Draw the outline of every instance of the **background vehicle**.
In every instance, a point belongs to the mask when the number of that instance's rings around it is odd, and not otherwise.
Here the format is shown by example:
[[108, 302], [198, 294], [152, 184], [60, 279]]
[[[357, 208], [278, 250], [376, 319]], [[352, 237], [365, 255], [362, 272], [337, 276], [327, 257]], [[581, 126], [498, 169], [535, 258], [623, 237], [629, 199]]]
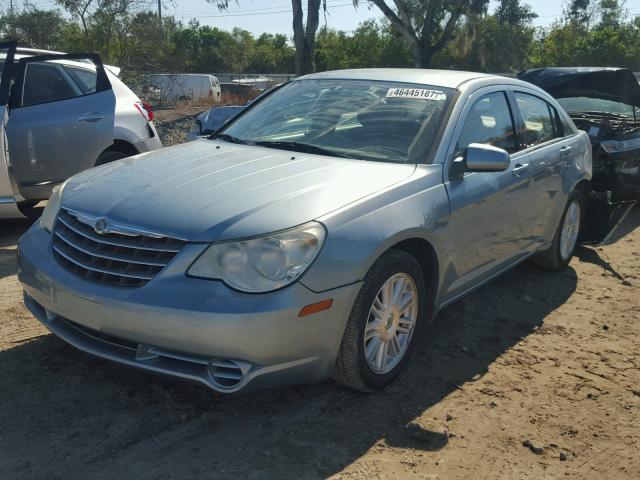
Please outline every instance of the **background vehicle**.
[[415, 346], [418, 331], [432, 320], [434, 313], [529, 257], [554, 270], [569, 263], [578, 238], [592, 169], [589, 141], [551, 96], [530, 84], [513, 79], [465, 72], [381, 69], [327, 72], [296, 79], [260, 99], [212, 136], [146, 155], [137, 162], [121, 162], [74, 176], [50, 200], [41, 220], [22, 237], [19, 246], [19, 277], [25, 289], [25, 305], [53, 333], [85, 351], [132, 366], [194, 380], [226, 393], [260, 387], [333, 378], [356, 389], [371, 390], [385, 386], [399, 374]]
[[274, 83], [272, 79], [267, 77], [263, 77], [251, 78], [248, 77], [246, 78], [235, 79], [230, 82], [239, 85], [246, 85], [260, 92], [271, 89]]
[[222, 126], [245, 108], [244, 106], [222, 106], [220, 107], [214, 107], [207, 111], [200, 114], [194, 122], [190, 131], [187, 137], [187, 141], [194, 140], [202, 136], [209, 135], [221, 128]]
[[221, 98], [221, 90], [219, 81], [215, 76], [204, 74], [156, 74], [149, 77], [149, 83], [160, 90], [160, 94], [161, 102], [166, 102], [188, 100], [196, 102], [203, 100], [207, 100], [215, 102], [219, 102]]
[[634, 199], [640, 199], [640, 122], [637, 115], [640, 104], [640, 86], [631, 70], [622, 68], [582, 67], [552, 67], [527, 70], [518, 74], [518, 78], [536, 85], [550, 93], [569, 114], [577, 127], [588, 134], [593, 150], [593, 178], [591, 184], [592, 194], [589, 199], [591, 213], [583, 235], [592, 242], [606, 240], [605, 232], [610, 230], [610, 225], [620, 223], [634, 205]]
[[[27, 49], [16, 49], [14, 44], [4, 44], [2, 54], [8, 109], [5, 126], [7, 171], [3, 174], [11, 177], [12, 189], [3, 193], [8, 203], [18, 203], [23, 212], [30, 214], [31, 207], [49, 196], [53, 187], [79, 171], [132, 155], [156, 149], [162, 146], [152, 121], [153, 115], [151, 108], [140, 101], [117, 76], [117, 67], [104, 67], [96, 54], [67, 54]], [[12, 68], [7, 68], [7, 54], [13, 54]]]

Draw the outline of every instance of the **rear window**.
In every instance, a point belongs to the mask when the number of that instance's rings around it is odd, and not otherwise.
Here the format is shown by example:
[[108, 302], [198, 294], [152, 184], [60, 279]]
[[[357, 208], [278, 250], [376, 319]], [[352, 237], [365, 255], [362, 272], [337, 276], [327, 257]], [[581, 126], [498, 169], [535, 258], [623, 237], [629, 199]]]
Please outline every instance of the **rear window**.
[[517, 92], [516, 91], [515, 96], [524, 124], [524, 130], [522, 133], [522, 144], [526, 148], [552, 140], [559, 136], [557, 120], [554, 109], [545, 101], [533, 95]]
[[85, 94], [95, 93], [97, 84], [97, 76], [96, 72], [89, 70], [81, 68], [64, 65], [64, 69], [68, 72], [78, 86], [83, 92]]

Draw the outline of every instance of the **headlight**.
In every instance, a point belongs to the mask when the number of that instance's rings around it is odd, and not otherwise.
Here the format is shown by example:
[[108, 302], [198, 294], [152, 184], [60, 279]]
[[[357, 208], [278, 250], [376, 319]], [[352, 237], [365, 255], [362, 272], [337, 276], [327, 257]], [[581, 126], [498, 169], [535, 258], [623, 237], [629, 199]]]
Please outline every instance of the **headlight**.
[[635, 138], [633, 139], [617, 141], [619, 140], [607, 140], [600, 143], [601, 147], [608, 153], [614, 153], [635, 150], [640, 148], [640, 138]]
[[52, 231], [58, 213], [60, 209], [62, 194], [66, 182], [53, 188], [52, 193], [39, 220], [40, 226], [50, 232]]
[[272, 291], [291, 284], [305, 272], [317, 255], [325, 239], [325, 228], [317, 222], [311, 222], [300, 227], [259, 238], [234, 242], [212, 244], [192, 265], [187, 272], [190, 276], [221, 280], [231, 287], [241, 291], [255, 293]]

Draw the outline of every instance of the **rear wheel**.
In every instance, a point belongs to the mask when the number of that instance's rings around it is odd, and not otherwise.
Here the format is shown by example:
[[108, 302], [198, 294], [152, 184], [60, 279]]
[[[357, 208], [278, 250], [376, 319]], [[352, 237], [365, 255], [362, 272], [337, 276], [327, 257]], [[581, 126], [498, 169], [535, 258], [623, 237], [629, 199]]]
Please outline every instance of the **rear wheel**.
[[414, 257], [401, 250], [391, 250], [381, 257], [372, 267], [366, 276], [347, 323], [333, 376], [339, 382], [354, 389], [370, 391], [382, 388], [394, 380], [408, 360], [414, 348], [417, 335], [424, 322], [428, 309], [427, 291], [420, 266]]
[[570, 195], [551, 247], [545, 251], [538, 254], [535, 258], [536, 263], [546, 268], [557, 270], [561, 269], [568, 265], [573, 256], [582, 225], [584, 200], [582, 193], [578, 190], [574, 190]]
[[99, 166], [118, 160], [128, 157], [129, 155], [121, 151], [117, 150], [109, 150], [102, 153], [98, 158], [96, 162], [95, 166]]

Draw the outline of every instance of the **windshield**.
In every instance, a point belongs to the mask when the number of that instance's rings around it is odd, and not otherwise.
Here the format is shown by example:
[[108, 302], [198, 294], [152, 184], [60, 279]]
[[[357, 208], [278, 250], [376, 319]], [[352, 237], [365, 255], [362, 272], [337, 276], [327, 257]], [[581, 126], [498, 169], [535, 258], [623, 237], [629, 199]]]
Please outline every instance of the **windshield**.
[[560, 105], [569, 113], [599, 112], [613, 114], [624, 115], [633, 118], [634, 116], [634, 107], [630, 105], [613, 101], [603, 99], [583, 97], [569, 97], [567, 98], [558, 98], [557, 100]]
[[269, 95], [225, 128], [221, 137], [241, 143], [256, 144], [269, 147], [367, 160], [401, 163], [415, 163], [423, 161], [432, 144], [454, 90], [441, 87], [366, 80], [311, 80], [293, 81]]

